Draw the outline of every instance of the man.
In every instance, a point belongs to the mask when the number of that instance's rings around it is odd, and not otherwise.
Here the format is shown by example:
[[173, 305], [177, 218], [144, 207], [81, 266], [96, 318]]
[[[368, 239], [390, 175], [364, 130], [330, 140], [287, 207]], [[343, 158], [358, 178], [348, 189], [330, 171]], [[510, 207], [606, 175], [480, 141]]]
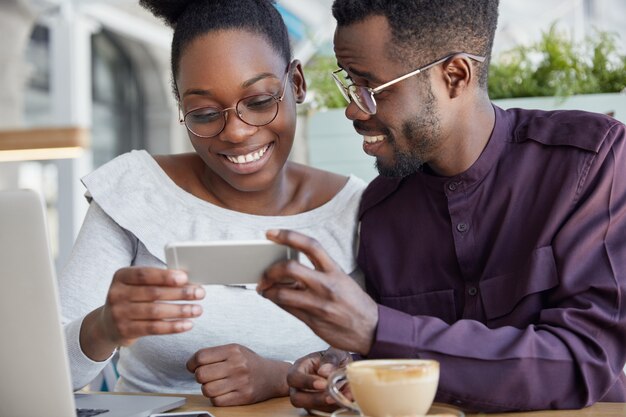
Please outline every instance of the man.
[[[380, 174], [364, 193], [360, 211], [360, 246], [357, 260], [365, 276], [367, 294], [342, 272], [315, 241], [291, 231], [268, 231], [268, 238], [300, 250], [312, 260], [315, 271], [294, 262], [279, 263], [267, 270], [258, 291], [303, 321], [335, 348], [324, 356], [315, 353], [298, 361], [290, 373], [291, 400], [298, 407], [328, 409], [332, 403], [324, 392], [326, 374], [348, 356], [337, 355], [339, 349], [368, 358], [414, 357], [436, 359], [442, 364], [437, 399], [469, 410], [494, 411], [583, 407], [598, 401], [626, 401], [626, 378], [622, 370], [626, 361], [626, 135], [624, 125], [609, 117], [582, 112], [506, 111], [492, 105], [487, 94], [488, 63], [497, 19], [497, 0], [427, 0], [399, 1], [335, 0], [332, 11], [338, 23], [334, 41], [339, 70], [335, 75], [349, 102], [346, 115], [364, 137], [364, 151], [375, 157]], [[290, 286], [280, 285], [287, 278], [296, 282]]]

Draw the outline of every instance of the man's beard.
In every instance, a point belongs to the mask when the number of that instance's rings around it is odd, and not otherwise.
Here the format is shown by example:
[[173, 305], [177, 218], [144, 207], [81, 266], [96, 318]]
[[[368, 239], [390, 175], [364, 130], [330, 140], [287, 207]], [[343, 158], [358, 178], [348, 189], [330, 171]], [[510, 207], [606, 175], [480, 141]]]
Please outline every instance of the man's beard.
[[438, 138], [440, 130], [440, 121], [434, 111], [435, 97], [429, 87], [427, 97], [423, 105], [423, 111], [421, 115], [416, 115], [411, 119], [404, 122], [402, 126], [402, 134], [406, 139], [409, 150], [402, 150], [397, 147], [397, 141], [389, 131], [385, 132], [388, 143], [393, 149], [394, 158], [393, 164], [385, 165], [376, 158], [375, 165], [380, 175], [388, 177], [405, 177], [421, 170], [426, 161], [427, 156], [435, 147], [439, 141]]

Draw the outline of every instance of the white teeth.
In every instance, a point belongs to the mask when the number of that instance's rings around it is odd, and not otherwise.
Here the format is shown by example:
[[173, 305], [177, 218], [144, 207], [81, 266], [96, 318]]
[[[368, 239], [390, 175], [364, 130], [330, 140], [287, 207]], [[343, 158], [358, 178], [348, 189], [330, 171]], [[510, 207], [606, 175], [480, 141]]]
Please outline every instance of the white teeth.
[[379, 135], [377, 136], [363, 136], [365, 142], [369, 144], [371, 144], [379, 142], [384, 140], [384, 136], [383, 135]]
[[257, 151], [255, 151], [245, 155], [240, 155], [236, 156], [232, 155], [226, 155], [226, 158], [231, 162], [237, 164], [241, 164], [253, 162], [259, 160], [269, 148], [271, 146], [268, 144], [263, 148]]

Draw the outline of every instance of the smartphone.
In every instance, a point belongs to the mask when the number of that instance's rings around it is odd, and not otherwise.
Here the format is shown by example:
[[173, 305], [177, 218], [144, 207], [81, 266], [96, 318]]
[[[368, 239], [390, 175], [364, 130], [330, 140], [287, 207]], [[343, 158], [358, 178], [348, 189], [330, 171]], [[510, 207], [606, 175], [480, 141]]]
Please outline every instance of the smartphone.
[[152, 414], [148, 417], [166, 417], [170, 416], [187, 417], [215, 417], [214, 415], [207, 411], [188, 411], [186, 412], [161, 413], [153, 414]]
[[297, 251], [285, 246], [266, 240], [237, 240], [233, 241], [175, 242], [166, 245], [165, 252], [168, 269], [178, 269], [186, 271], [190, 281], [201, 284], [226, 285], [235, 285], [256, 284], [269, 266], [280, 260], [297, 259]]

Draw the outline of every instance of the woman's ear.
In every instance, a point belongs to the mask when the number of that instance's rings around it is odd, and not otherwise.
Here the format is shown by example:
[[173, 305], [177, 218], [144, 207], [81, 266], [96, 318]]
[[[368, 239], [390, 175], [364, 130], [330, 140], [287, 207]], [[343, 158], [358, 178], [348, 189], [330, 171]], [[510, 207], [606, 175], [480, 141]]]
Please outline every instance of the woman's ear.
[[291, 84], [294, 91], [294, 96], [298, 104], [304, 102], [306, 95], [307, 86], [302, 67], [300, 60], [295, 59], [291, 65]]
[[446, 84], [448, 88], [450, 98], [458, 97], [470, 84], [475, 75], [473, 67], [469, 59], [460, 54], [455, 56], [444, 65], [444, 76]]

